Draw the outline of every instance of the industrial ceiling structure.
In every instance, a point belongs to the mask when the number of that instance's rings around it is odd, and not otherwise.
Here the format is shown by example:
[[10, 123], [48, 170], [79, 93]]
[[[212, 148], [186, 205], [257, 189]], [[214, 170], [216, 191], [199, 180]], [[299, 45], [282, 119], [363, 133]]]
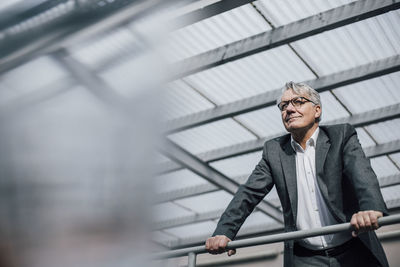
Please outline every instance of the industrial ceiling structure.
[[[213, 231], [220, 216], [240, 184], [244, 182], [260, 159], [263, 143], [267, 140], [285, 134], [275, 102], [287, 81], [306, 82], [321, 93], [323, 112], [321, 124], [349, 123], [355, 126], [362, 146], [376, 173], [388, 208], [393, 211], [400, 207], [400, 25], [400, 1], [394, 0], [262, 0], [254, 1], [204, 0], [176, 2], [161, 1], [83, 0], [35, 1], [3, 1], [0, 7], [1, 18], [0, 41], [0, 109], [9, 114], [18, 108], [36, 104], [80, 86], [97, 98], [108, 101], [117, 97], [133, 99], [138, 90], [136, 82], [150, 42], [165, 56], [168, 80], [162, 87], [165, 141], [157, 159], [158, 173], [154, 180], [155, 191], [153, 211], [153, 240], [164, 248], [171, 249], [201, 244]], [[283, 230], [283, 218], [278, 197], [274, 188], [249, 216], [237, 237], [254, 236]], [[166, 34], [160, 34], [165, 41], [158, 43], [151, 34], [156, 27], [146, 28], [146, 22], [158, 14], [156, 10], [163, 14], [157, 23], [166, 25]], [[38, 78], [39, 71], [47, 68], [49, 76]]]

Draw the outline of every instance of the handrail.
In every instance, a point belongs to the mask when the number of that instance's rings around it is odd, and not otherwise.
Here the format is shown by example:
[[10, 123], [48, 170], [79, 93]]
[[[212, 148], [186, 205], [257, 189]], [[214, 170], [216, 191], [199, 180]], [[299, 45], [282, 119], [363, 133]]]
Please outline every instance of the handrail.
[[[233, 249], [272, 243], [285, 241], [290, 240], [294, 240], [306, 238], [315, 236], [331, 234], [340, 232], [351, 231], [353, 230], [352, 226], [348, 223], [339, 224], [328, 226], [307, 230], [296, 231], [264, 236], [234, 241], [229, 242], [226, 249]], [[153, 260], [162, 259], [191, 255], [190, 260], [195, 262], [195, 258], [193, 261], [193, 255], [204, 253], [208, 253], [203, 244], [202, 246], [198, 246], [170, 251], [157, 253], [152, 256]], [[379, 218], [378, 223], [380, 227], [397, 223], [400, 223], [400, 214], [396, 214], [398, 215], [393, 215]], [[189, 266], [195, 266], [190, 264], [189, 264]]]

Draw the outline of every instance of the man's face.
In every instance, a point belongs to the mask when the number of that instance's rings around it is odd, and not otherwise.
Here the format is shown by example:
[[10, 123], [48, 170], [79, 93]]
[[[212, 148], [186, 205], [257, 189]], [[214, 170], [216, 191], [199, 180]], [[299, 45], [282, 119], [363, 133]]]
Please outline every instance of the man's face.
[[[321, 108], [319, 105], [315, 105], [311, 102], [306, 101], [298, 107], [295, 108], [290, 102], [284, 111], [281, 111], [282, 120], [285, 127], [287, 131], [292, 133], [302, 129], [311, 128], [316, 122], [316, 118], [320, 117], [321, 113]], [[281, 101], [288, 101], [294, 98], [299, 97], [304, 97], [308, 99], [308, 96], [298, 95], [292, 90], [288, 90], [284, 92]]]

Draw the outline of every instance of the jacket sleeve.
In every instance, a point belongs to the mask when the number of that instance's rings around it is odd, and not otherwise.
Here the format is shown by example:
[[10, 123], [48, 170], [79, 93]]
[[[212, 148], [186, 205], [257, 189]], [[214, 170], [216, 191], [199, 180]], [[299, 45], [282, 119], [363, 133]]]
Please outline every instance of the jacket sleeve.
[[344, 133], [343, 162], [343, 170], [345, 175], [350, 181], [354, 188], [355, 193], [359, 203], [360, 210], [370, 210], [381, 211], [384, 215], [388, 215], [387, 208], [382, 196], [376, 175], [371, 167], [369, 159], [366, 157], [358, 140], [356, 131], [352, 125], [346, 123]]
[[268, 161], [267, 146], [265, 143], [261, 160], [256, 166], [246, 183], [241, 185], [228, 206], [222, 215], [219, 221], [216, 229], [213, 234], [213, 236], [218, 235], [224, 235], [233, 240], [245, 220], [255, 207], [273, 187], [273, 181]]

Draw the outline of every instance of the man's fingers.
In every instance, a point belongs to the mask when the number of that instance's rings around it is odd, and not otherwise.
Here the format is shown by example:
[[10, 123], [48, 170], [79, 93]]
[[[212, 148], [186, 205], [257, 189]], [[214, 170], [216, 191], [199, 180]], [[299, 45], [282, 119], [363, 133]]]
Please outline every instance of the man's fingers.
[[372, 230], [371, 218], [370, 220], [371, 213], [370, 212], [366, 212], [362, 214], [362, 218], [364, 222], [364, 229], [367, 230]]
[[350, 222], [351, 225], [354, 229], [354, 231], [352, 231], [352, 235], [353, 237], [357, 237], [357, 235], [359, 228], [357, 221], [357, 214], [353, 214], [353, 215]]
[[379, 228], [378, 218], [383, 217], [383, 213], [378, 211], [374, 211], [373, 213], [373, 217], [371, 221], [372, 224], [374, 229], [375, 230]]
[[365, 231], [375, 230], [379, 228], [378, 222], [378, 218], [383, 216], [382, 212], [370, 210], [371, 211], [361, 211], [357, 213], [353, 214], [350, 223], [353, 226], [354, 230], [352, 233], [353, 237], [357, 236], [360, 233], [367, 232]]
[[222, 235], [216, 235], [218, 236], [211, 237], [206, 240], [205, 248], [206, 248], [209, 253], [214, 254], [218, 254], [222, 253], [226, 251], [226, 247], [228, 243], [228, 242], [232, 241], [227, 237]]
[[227, 256], [231, 256], [235, 254], [236, 254], [236, 249], [231, 249], [233, 250], [229, 250], [227, 254], [229, 255]]
[[358, 214], [356, 218], [357, 218], [357, 223], [359, 227], [360, 230], [364, 228], [365, 227], [364, 220], [363, 216], [360, 214]]

